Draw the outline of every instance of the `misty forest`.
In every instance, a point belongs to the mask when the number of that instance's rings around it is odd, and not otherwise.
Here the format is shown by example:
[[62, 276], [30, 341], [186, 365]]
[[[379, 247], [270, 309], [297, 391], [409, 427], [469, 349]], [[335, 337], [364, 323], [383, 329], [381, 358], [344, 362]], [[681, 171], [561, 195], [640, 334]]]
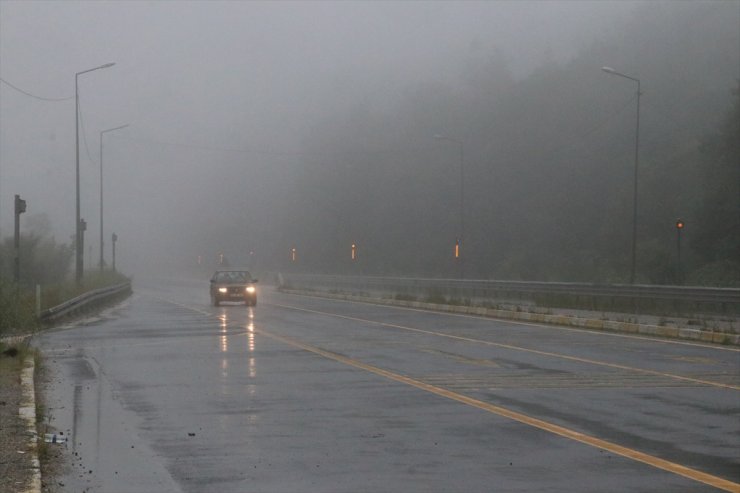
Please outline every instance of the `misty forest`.
[[[302, 95], [323, 111], [310, 116], [296, 149], [259, 145], [232, 125], [235, 140], [228, 149], [174, 147], [128, 133], [110, 139], [118, 155], [148, 153], [152, 161], [171, 164], [173, 168], [146, 166], [140, 180], [160, 184], [158, 206], [130, 212], [147, 236], [170, 236], [157, 245], [167, 252], [167, 266], [185, 271], [197, 269], [197, 258], [206, 272], [219, 264], [246, 266], [258, 272], [294, 272], [421, 277], [458, 277], [463, 266], [465, 278], [478, 279], [627, 283], [630, 279], [638, 97], [636, 82], [601, 70], [606, 65], [640, 80], [636, 242], [636, 283], [740, 286], [740, 107], [738, 2], [641, 3], [618, 28], [587, 42], [566, 62], [545, 55], [536, 68], [523, 75], [510, 69], [517, 55], [471, 39], [467, 50], [449, 64], [446, 76], [390, 87], [381, 75], [360, 81], [337, 74], [320, 92]], [[69, 274], [74, 248], [53, 236], [42, 218], [24, 215], [22, 272], [27, 283]], [[170, 198], [165, 184], [179, 177], [175, 163], [184, 152], [209, 162], [185, 193]], [[8, 279], [12, 268], [13, 238], [3, 229], [2, 274]], [[13, 191], [3, 188], [3, 215], [9, 217]], [[679, 217], [686, 226], [679, 231], [676, 224]], [[129, 238], [136, 233], [131, 218]], [[459, 240], [460, 260], [454, 257]], [[294, 128], [286, 117], [285, 129]]]
[[[602, 282], [621, 283], [629, 280], [633, 188], [636, 91], [631, 81], [610, 77], [599, 69], [606, 63], [630, 69], [642, 78], [637, 259], [637, 280], [644, 283], [677, 284], [677, 218], [684, 219], [684, 256], [687, 283], [727, 285], [740, 282], [740, 96], [734, 75], [738, 52], [724, 48], [738, 42], [738, 27], [731, 12], [737, 5], [690, 6], [670, 13], [646, 8], [637, 12], [619, 39], [599, 40], [566, 65], [544, 64], [522, 81], [508, 73], [506, 55], [477, 48], [474, 43], [457, 68], [465, 84], [451, 88], [431, 81], [405, 89], [394, 105], [376, 104], [371, 95], [353, 102], [347, 111], [316, 122], [301, 154], [303, 168], [279, 197], [281, 217], [273, 217], [255, 236], [269, 239], [286, 267], [311, 272], [348, 274], [453, 277], [459, 272], [453, 253], [460, 223], [460, 142], [463, 148], [464, 178], [464, 257], [466, 277], [486, 279]], [[222, 179], [230, 194], [239, 195], [239, 169]], [[292, 247], [298, 252], [295, 266], [288, 262]], [[351, 244], [357, 244], [357, 261], [351, 261]]]

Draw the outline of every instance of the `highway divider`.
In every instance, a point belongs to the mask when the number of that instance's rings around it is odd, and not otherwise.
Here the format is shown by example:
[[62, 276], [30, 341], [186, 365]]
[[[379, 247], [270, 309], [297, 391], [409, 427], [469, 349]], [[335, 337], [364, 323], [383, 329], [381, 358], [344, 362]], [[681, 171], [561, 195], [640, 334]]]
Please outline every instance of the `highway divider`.
[[[572, 327], [692, 340], [719, 344], [740, 345], [737, 314], [740, 309], [740, 289], [648, 286], [602, 285], [461, 280], [391, 278], [278, 274], [278, 288], [283, 292], [411, 308]], [[671, 317], [692, 316], [695, 320], [685, 319], [683, 323], [653, 315], [657, 312]], [[700, 320], [704, 326], [694, 327], [685, 324]], [[614, 310], [624, 306], [627, 310]]]
[[722, 288], [679, 286], [635, 285], [481, 280], [318, 275], [282, 273], [278, 275], [278, 284], [287, 288], [307, 289], [403, 299], [421, 300], [464, 305], [484, 305], [488, 303], [523, 305], [643, 314], [678, 316], [688, 316], [699, 314], [727, 315], [737, 317], [740, 313], [740, 288]]

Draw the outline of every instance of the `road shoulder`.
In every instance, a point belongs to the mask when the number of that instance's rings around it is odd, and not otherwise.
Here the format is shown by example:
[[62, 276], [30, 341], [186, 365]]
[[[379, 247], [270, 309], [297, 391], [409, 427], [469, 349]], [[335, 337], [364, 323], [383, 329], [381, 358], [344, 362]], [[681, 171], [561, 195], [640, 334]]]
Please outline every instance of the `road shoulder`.
[[33, 383], [35, 366], [33, 354], [22, 349], [18, 350], [14, 344], [5, 345], [0, 357], [0, 431], [0, 441], [3, 445], [0, 449], [0, 490], [16, 493], [39, 493], [41, 488], [41, 479], [37, 445], [35, 396]]

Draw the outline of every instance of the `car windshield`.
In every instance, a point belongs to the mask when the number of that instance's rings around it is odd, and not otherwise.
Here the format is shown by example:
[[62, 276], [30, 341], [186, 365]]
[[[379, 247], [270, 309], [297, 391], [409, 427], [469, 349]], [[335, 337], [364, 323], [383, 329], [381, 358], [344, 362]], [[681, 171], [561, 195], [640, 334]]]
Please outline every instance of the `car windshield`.
[[243, 271], [233, 271], [229, 272], [221, 272], [217, 273], [216, 277], [216, 281], [219, 282], [232, 283], [247, 282], [251, 282], [251, 276], [249, 272]]

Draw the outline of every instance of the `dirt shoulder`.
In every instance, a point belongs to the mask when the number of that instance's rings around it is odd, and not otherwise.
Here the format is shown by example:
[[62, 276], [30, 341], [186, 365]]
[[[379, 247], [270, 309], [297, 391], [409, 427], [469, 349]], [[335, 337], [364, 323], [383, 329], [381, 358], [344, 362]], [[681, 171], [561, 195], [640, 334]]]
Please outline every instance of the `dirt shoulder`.
[[25, 422], [21, 417], [19, 413], [22, 395], [21, 386], [21, 374], [23, 367], [23, 354], [13, 347], [9, 348], [4, 347], [0, 352], [0, 444], [0, 491], [15, 492], [26, 492], [31, 483], [34, 451], [30, 442]]
[[[65, 459], [62, 450], [50, 446], [43, 441], [44, 433], [48, 432], [43, 424], [45, 407], [41, 395], [36, 391], [36, 430], [41, 439], [34, 444], [27, 420], [22, 417], [20, 411], [24, 403], [22, 376], [24, 368], [35, 356], [33, 351], [29, 349], [22, 343], [0, 344], [0, 445], [0, 491], [12, 493], [38, 492], [38, 482], [34, 485], [35, 463], [37, 458], [40, 462], [42, 474], [41, 479], [41, 491], [45, 493], [58, 493], [61, 486], [56, 480], [57, 475], [63, 466]], [[40, 388], [47, 376], [42, 366], [35, 365], [36, 389]]]

